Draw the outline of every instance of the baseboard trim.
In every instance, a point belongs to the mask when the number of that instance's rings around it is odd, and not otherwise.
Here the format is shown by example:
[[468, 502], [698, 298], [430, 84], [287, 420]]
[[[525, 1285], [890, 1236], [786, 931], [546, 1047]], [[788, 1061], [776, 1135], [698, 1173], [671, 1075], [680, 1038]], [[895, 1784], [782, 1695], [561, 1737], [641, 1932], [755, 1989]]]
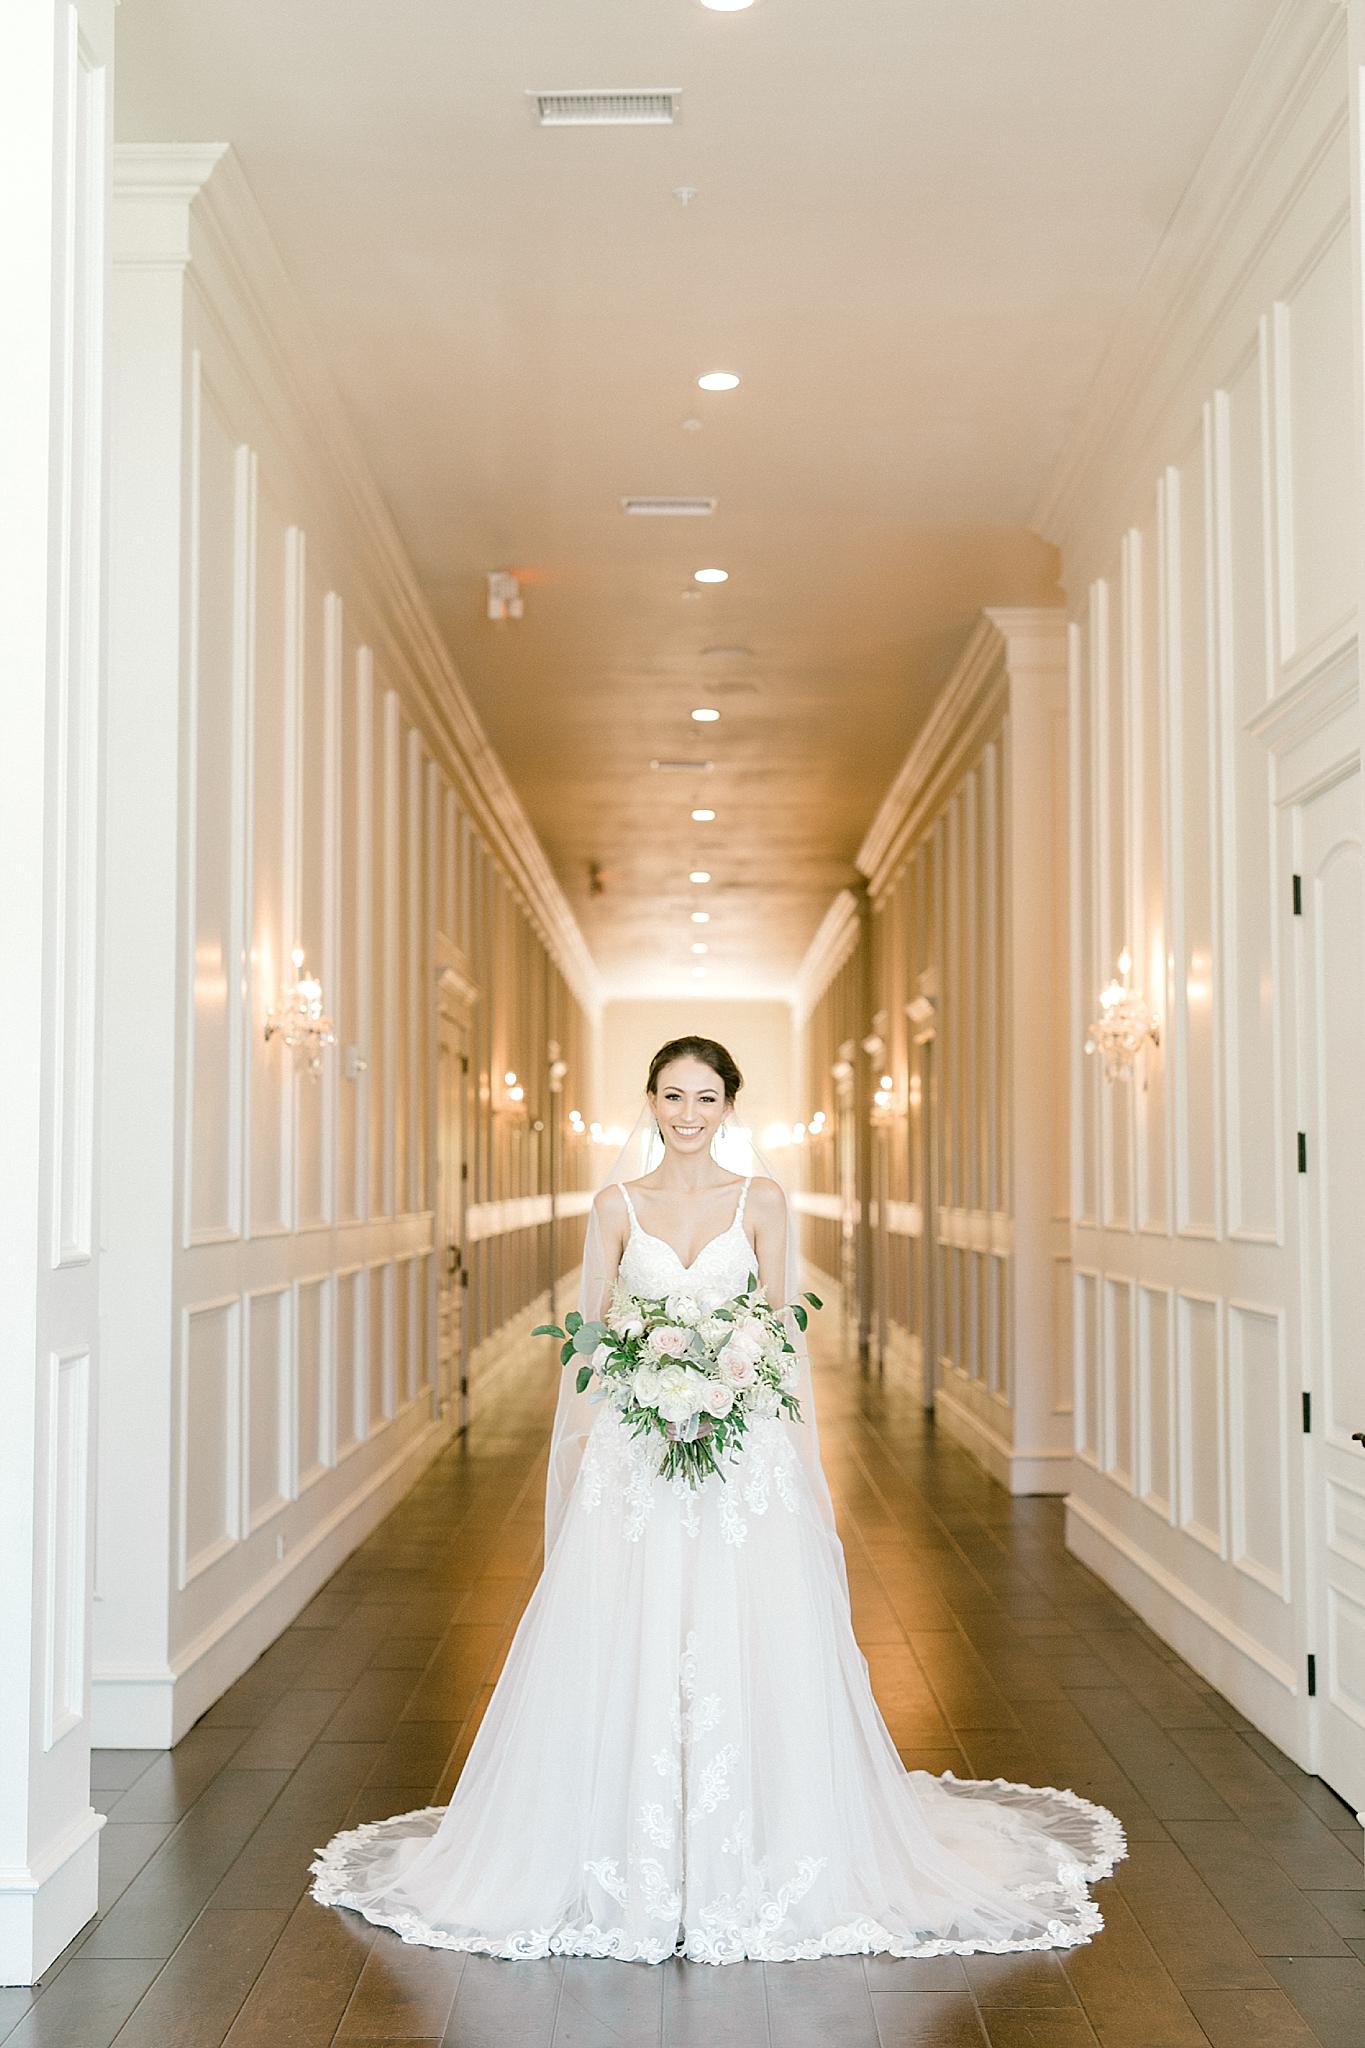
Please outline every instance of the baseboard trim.
[[1244, 1631], [1166, 1569], [1084, 1499], [1072, 1493], [1066, 1501], [1066, 1548], [1124, 1599], [1152, 1629], [1264, 1733], [1307, 1771], [1312, 1769], [1304, 1700], [1296, 1670]]
[[98, 1903], [98, 1844], [105, 1817], [89, 1808], [27, 1868], [0, 1868], [0, 1987], [32, 1985], [96, 1912]]
[[361, 1491], [311, 1531], [269, 1577], [252, 1588], [164, 1668], [96, 1672], [92, 1684], [92, 1744], [98, 1747], [165, 1749], [173, 1746], [292, 1621], [333, 1573], [413, 1485], [454, 1434], [449, 1420], [432, 1418], [370, 1476]]
[[1072, 1453], [1070, 1449], [1020, 1449], [942, 1384], [935, 1390], [934, 1407], [935, 1418], [948, 1434], [975, 1456], [992, 1478], [1013, 1495], [1067, 1495], [1072, 1481]]

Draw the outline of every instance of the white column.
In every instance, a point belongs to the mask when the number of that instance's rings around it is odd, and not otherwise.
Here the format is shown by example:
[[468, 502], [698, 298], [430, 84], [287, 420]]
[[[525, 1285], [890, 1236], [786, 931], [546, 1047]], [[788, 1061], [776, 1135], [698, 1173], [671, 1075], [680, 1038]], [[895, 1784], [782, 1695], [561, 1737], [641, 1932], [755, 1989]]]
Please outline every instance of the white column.
[[112, 0], [10, 0], [0, 70], [0, 188], [5, 194], [0, 303], [0, 432], [7, 478], [0, 502], [0, 674], [4, 679], [4, 745], [0, 752], [0, 875], [3, 879], [0, 1063], [6, 1091], [0, 1155], [0, 1984], [31, 1983], [95, 1911], [100, 1818], [90, 1807], [91, 1426], [99, 1351], [98, 1084], [100, 917], [98, 842], [102, 774], [105, 296]]
[[95, 1611], [93, 1709], [96, 1741], [114, 1747], [170, 1746], [183, 1731], [173, 1723], [174, 1673], [170, 1667], [173, 1456], [174, 1258], [179, 1241], [177, 1132], [183, 1128], [177, 1037], [182, 921], [178, 905], [184, 764], [183, 676], [189, 635], [186, 461], [191, 393], [185, 318], [193, 244], [192, 204], [224, 152], [214, 145], [180, 152], [121, 150], [116, 163], [110, 332], [112, 465], [118, 512], [110, 542], [109, 792], [105, 835], [106, 925], [103, 1146], [108, 1178], [103, 1283], [107, 1393], [100, 1410], [99, 1459], [102, 1569]]
[[1070, 1357], [1065, 1330], [1055, 1328], [1054, 1302], [1068, 1285], [1069, 1229], [1066, 1185], [1068, 1072], [1066, 804], [1067, 800], [1065, 618], [1058, 608], [991, 609], [989, 616], [1005, 638], [1008, 750], [1003, 827], [1007, 976], [1001, 1007], [1001, 1053], [1008, 1063], [1009, 1150], [1012, 1191], [1012, 1444], [1008, 1482], [1014, 1492], [1063, 1492], [1068, 1490], [1071, 1458]]

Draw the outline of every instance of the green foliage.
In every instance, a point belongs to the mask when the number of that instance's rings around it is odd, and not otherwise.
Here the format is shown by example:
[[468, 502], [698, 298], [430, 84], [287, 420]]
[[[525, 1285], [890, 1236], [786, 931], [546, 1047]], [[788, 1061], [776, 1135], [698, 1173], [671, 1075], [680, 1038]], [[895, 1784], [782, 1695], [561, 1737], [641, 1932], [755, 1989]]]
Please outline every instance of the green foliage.
[[579, 1395], [585, 1391], [592, 1377], [592, 1365], [584, 1365], [579, 1368], [576, 1378], [576, 1387]]
[[548, 1336], [563, 1340], [566, 1334], [565, 1330], [554, 1324], [543, 1324], [536, 1327], [532, 1332], [532, 1336]]

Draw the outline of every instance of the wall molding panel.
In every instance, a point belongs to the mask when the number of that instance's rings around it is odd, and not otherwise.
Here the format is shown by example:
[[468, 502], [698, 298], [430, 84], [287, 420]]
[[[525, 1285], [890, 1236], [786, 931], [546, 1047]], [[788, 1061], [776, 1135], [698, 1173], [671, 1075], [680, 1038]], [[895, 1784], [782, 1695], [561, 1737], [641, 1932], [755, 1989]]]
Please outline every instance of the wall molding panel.
[[846, 1313], [857, 1316], [857, 1341], [885, 1371], [909, 1372], [916, 1391], [997, 1478], [1017, 1492], [1066, 1491], [1073, 1451], [1068, 1326], [1057, 1262], [1066, 1260], [1067, 1066], [1057, 1055], [1066, 982], [1067, 732], [1065, 620], [1060, 610], [994, 610], [983, 615], [868, 831], [858, 856], [867, 894], [836, 898], [800, 972], [806, 1096], [826, 1121], [803, 1141], [806, 1186], [795, 1199], [808, 1261], [838, 1275]]
[[[1293, 911], [1294, 807], [1359, 760], [1357, 619], [1362, 496], [1358, 397], [1360, 200], [1351, 160], [1346, 10], [1284, 7], [1175, 221], [1094, 392], [1090, 414], [1039, 509], [1044, 531], [1061, 547], [1071, 649], [1071, 1066], [1076, 1465], [1067, 1527], [1073, 1548], [1271, 1736], [1311, 1768], [1320, 1738], [1303, 1675], [1307, 1653], [1326, 1658], [1310, 1602], [1318, 1515], [1308, 1495], [1301, 1394], [1314, 1384], [1295, 1136], [1307, 1114], [1298, 1079], [1295, 967], [1304, 927]], [[1161, 1032], [1131, 1080], [1104, 1081], [1080, 1043], [1122, 946]]]
[[[110, 947], [121, 1005], [134, 1002], [132, 964], [149, 957], [174, 992], [174, 1037], [121, 1042], [116, 1084], [150, 1113], [114, 1119], [106, 1163], [111, 1185], [176, 1169], [180, 1229], [118, 1200], [109, 1245], [115, 1373], [101, 1455], [101, 1592], [92, 1681], [100, 1741], [158, 1747], [177, 1737], [292, 1614], [333, 1566], [468, 1416], [505, 1333], [519, 1329], [581, 1240], [586, 1143], [564, 1129], [553, 1191], [531, 1123], [563, 1112], [549, 1089], [549, 1038], [569, 1065], [570, 1101], [584, 1102], [596, 979], [571, 914], [441, 647], [230, 151], [139, 147], [116, 152], [115, 394], [122, 521], [114, 556], [116, 689], [111, 704]], [[320, 980], [338, 1038], [315, 1077], [264, 1031], [299, 946]], [[439, 981], [455, 958], [473, 1001], [465, 1067], [439, 1127], [436, 1090]], [[459, 1257], [435, 1256], [441, 1157], [449, 1151], [466, 1169], [442, 1222]], [[154, 852], [139, 807], [148, 774], [171, 792]], [[176, 1507], [161, 1542], [138, 1518], [162, 1486]], [[457, 1344], [437, 1370], [438, 1290], [463, 1296], [438, 1319]], [[503, 1102], [507, 1069], [526, 1076], [524, 1104]]]

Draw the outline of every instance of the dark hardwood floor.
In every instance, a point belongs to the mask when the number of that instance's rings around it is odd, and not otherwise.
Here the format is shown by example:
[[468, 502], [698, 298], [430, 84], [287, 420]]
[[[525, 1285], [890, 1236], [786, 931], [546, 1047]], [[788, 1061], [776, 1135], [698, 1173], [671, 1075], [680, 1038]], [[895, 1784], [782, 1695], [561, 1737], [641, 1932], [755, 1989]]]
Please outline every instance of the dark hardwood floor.
[[496, 1415], [475, 1425], [173, 1753], [101, 1752], [96, 1797], [104, 1811], [102, 1910], [33, 1990], [0, 1990], [0, 2043], [15, 2048], [378, 2048], [601, 2048], [661, 2042], [672, 2048], [1095, 2048], [1361, 2048], [1365, 2041], [1365, 1913], [1360, 1830], [1347, 1808], [1280, 1754], [1062, 1549], [1060, 1503], [1009, 1498], [923, 1420], [916, 1404], [831, 1357], [820, 1373], [823, 1444], [847, 1549], [858, 1625], [880, 1703], [907, 1763], [1072, 1787], [1115, 1808], [1127, 1827], [1132, 1855], [1097, 1893], [1108, 1925], [1094, 1943], [1061, 1956], [655, 1967], [577, 1960], [511, 1964], [417, 1949], [305, 1896], [312, 1851], [339, 1827], [448, 1797], [539, 1563], [544, 1448], [553, 1389], [546, 1369], [528, 1370]]

